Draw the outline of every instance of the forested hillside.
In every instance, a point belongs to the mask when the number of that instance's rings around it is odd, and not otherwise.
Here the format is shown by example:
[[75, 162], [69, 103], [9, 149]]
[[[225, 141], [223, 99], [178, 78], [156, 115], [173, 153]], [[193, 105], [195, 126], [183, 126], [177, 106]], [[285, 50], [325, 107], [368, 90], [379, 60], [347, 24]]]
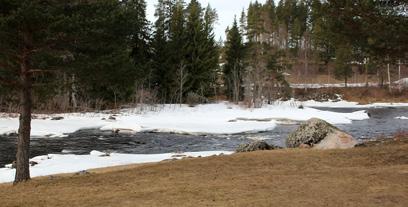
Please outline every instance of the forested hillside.
[[346, 85], [355, 74], [365, 77], [363, 82], [374, 81], [384, 86], [405, 76], [408, 47], [407, 1], [381, 1], [373, 0], [357, 1], [281, 0], [277, 3], [271, 0], [264, 3], [252, 2], [226, 30], [227, 36], [226, 41], [218, 41], [213, 31], [217, 20], [217, 12], [209, 5], [201, 5], [198, 0], [159, 0], [156, 5], [155, 22], [149, 22], [146, 18], [146, 2], [142, 0], [119, 1], [115, 0], [86, 1], [24, 0], [0, 0], [0, 111], [16, 111], [20, 100], [19, 88], [32, 89], [35, 109], [65, 111], [115, 108], [125, 104], [148, 103], [203, 103], [222, 97], [236, 102], [245, 100], [250, 106], [258, 106], [266, 101], [293, 97], [289, 80], [301, 83], [322, 75], [337, 79]]

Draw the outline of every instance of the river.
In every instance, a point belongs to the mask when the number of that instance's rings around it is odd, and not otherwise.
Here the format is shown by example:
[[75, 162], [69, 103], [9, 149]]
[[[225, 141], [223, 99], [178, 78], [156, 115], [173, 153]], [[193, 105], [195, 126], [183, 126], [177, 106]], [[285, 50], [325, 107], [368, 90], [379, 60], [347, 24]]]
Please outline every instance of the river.
[[[96, 130], [82, 130], [74, 133], [64, 138], [32, 138], [30, 157], [41, 155], [52, 154], [89, 154], [90, 151], [94, 150], [110, 152], [138, 154], [152, 154], [176, 152], [213, 151], [220, 150], [233, 151], [239, 144], [249, 142], [255, 139], [261, 139], [267, 142], [278, 146], [285, 147], [285, 140], [288, 134], [296, 129], [299, 125], [279, 125], [272, 131], [247, 134], [223, 135], [205, 135], [201, 136], [160, 133], [139, 133], [130, 135], [118, 134]], [[404, 116], [408, 117], [408, 107], [395, 108], [391, 107], [385, 108], [372, 108], [368, 109], [354, 108], [319, 108], [317, 109], [339, 112], [350, 112], [362, 110], [367, 110], [372, 118], [361, 121], [355, 121], [351, 124], [341, 125], [336, 126], [352, 135], [361, 141], [382, 136], [386, 137], [390, 136], [399, 131], [408, 131], [408, 120], [395, 119], [395, 117]], [[16, 136], [0, 136], [0, 166], [10, 163], [15, 160], [16, 146]]]

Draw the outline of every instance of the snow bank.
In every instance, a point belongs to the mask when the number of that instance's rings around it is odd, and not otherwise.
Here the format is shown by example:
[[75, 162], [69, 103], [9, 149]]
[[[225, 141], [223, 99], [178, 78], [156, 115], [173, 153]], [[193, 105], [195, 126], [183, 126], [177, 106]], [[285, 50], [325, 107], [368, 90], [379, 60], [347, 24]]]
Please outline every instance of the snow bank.
[[[217, 104], [210, 104], [200, 105], [193, 107], [174, 105], [163, 105], [161, 110], [156, 112], [151, 111], [140, 114], [131, 109], [123, 110], [115, 116], [114, 120], [109, 119], [110, 114], [100, 113], [89, 113], [57, 114], [53, 116], [64, 117], [62, 120], [52, 120], [41, 115], [36, 115], [43, 118], [33, 120], [32, 125], [32, 136], [36, 137], [45, 136], [63, 136], [68, 133], [72, 133], [78, 130], [86, 128], [95, 128], [103, 130], [108, 130], [132, 133], [143, 131], [172, 132], [176, 133], [199, 134], [232, 134], [273, 130], [280, 119], [287, 119], [297, 121], [303, 121], [313, 118], [319, 118], [327, 121], [333, 124], [349, 124], [354, 120], [361, 120], [369, 118], [367, 114], [363, 111], [351, 113], [339, 113], [309, 108], [299, 109], [296, 105], [288, 104], [267, 105], [262, 108], [254, 109], [250, 109], [226, 103], [219, 103]], [[18, 118], [0, 118], [0, 134], [4, 134], [16, 132], [18, 128]]]
[[361, 105], [357, 102], [351, 102], [342, 100], [340, 101], [334, 101], [320, 102], [312, 100], [306, 101], [300, 102], [302, 101], [296, 101], [292, 99], [293, 100], [279, 103], [282, 105], [296, 105], [300, 106], [301, 105], [305, 107], [313, 107], [334, 108], [364, 108], [364, 109], [369, 108], [373, 108], [394, 107], [408, 107], [408, 103], [381, 103], [363, 104]]
[[[309, 84], [305, 83], [303, 84], [290, 84], [291, 88], [342, 88], [346, 87], [345, 84], [346, 83], [330, 84], [319, 84], [315, 83]], [[366, 87], [367, 85], [366, 83], [349, 83], [348, 82], [347, 87]], [[368, 86], [373, 87], [377, 87], [378, 85], [378, 83], [369, 83], [368, 82]]]
[[396, 84], [399, 84], [405, 87], [408, 87], [408, 78], [404, 78], [402, 79], [401, 79], [397, 81], [393, 82]]
[[[169, 159], [180, 159], [186, 157], [204, 157], [223, 154], [232, 154], [232, 152], [224, 151], [193, 152], [183, 153], [175, 153], [161, 154], [145, 155], [141, 154], [137, 155], [127, 154], [117, 154], [113, 153], [108, 156], [101, 152], [93, 151], [88, 155], [60, 155], [52, 154], [44, 156], [39, 156], [30, 160], [38, 163], [38, 164], [30, 168], [31, 173], [31, 177], [45, 176], [49, 175], [65, 173], [73, 173], [85, 170], [123, 165], [147, 163], [158, 162]], [[15, 173], [15, 169], [5, 168], [0, 168], [0, 183], [11, 182], [14, 180]]]
[[395, 119], [408, 120], [408, 117], [402, 116], [398, 117], [395, 118]]

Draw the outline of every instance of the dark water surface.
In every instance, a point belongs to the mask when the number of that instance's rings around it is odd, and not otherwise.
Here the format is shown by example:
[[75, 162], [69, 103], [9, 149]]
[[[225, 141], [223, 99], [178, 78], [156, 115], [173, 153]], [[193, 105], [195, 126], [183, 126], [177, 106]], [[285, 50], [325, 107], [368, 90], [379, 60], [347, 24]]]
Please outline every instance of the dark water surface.
[[[131, 135], [117, 135], [110, 132], [104, 132], [97, 130], [82, 130], [72, 134], [64, 138], [33, 138], [31, 141], [31, 157], [55, 153], [78, 154], [87, 154], [93, 150], [123, 153], [142, 154], [149, 154], [166, 153], [182, 151], [183, 152], [206, 151], [222, 150], [233, 151], [239, 144], [249, 142], [254, 139], [265, 139], [268, 143], [284, 147], [287, 135], [298, 127], [298, 125], [279, 125], [273, 131], [249, 134], [227, 135], [210, 135], [202, 136], [186, 135], [163, 133], [139, 133]], [[387, 108], [356, 109], [344, 108], [318, 108], [322, 110], [341, 112], [351, 112], [361, 110], [367, 110], [371, 116], [369, 120], [355, 121], [350, 125], [336, 125], [360, 140], [384, 136], [389, 136], [399, 131], [408, 131], [408, 120], [403, 120], [395, 119], [395, 117], [404, 116], [408, 117], [408, 107], [398, 108]], [[15, 156], [16, 136], [0, 136], [0, 167], [15, 160]]]

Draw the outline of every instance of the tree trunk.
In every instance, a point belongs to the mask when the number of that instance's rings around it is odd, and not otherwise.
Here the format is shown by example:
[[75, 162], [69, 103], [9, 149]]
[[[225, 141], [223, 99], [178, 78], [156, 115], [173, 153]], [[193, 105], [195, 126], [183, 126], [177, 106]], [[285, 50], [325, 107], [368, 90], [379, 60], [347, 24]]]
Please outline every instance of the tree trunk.
[[19, 124], [18, 139], [16, 161], [16, 165], [15, 184], [21, 182], [26, 181], [30, 179], [29, 162], [30, 143], [31, 123], [32, 97], [32, 78], [30, 73], [29, 73], [27, 57], [23, 55], [23, 59], [21, 65], [20, 82], [21, 80], [20, 101], [20, 117]]
[[347, 85], [348, 81], [347, 74], [345, 77], [345, 88], [349, 87], [348, 86], [348, 83]]
[[331, 75], [330, 72], [330, 68], [325, 66], [327, 69], [328, 75], [327, 84], [330, 84]]
[[401, 75], [401, 60], [399, 60], [398, 66], [399, 64], [398, 71], [398, 78], [399, 84], [398, 89], [399, 87], [399, 92], [403, 91], [402, 90], [402, 86]]
[[234, 63], [233, 76], [233, 101], [234, 103], [238, 103], [239, 102], [239, 98], [240, 90], [239, 92], [240, 87], [240, 83], [239, 79], [238, 70], [236, 66], [236, 63]]
[[183, 68], [180, 68], [180, 81], [179, 85], [180, 87], [179, 91], [180, 89], [179, 96], [179, 102], [180, 106], [182, 105], [183, 101], [183, 78], [184, 76], [183, 71], [184, 73]]
[[305, 51], [305, 76], [308, 77], [309, 77], [309, 71], [308, 73], [309, 68], [308, 53], [308, 46], [309, 42], [308, 37], [308, 33], [306, 33], [305, 42], [305, 49], [304, 47]]
[[389, 92], [391, 93], [392, 92], [391, 83], [390, 67], [390, 66], [389, 62], [387, 65], [388, 82]]
[[399, 60], [398, 66], [399, 64], [398, 70], [399, 68], [398, 73], [398, 80], [401, 80], [401, 60]]
[[72, 89], [71, 96], [72, 105], [74, 108], [74, 109], [78, 108], [77, 100], [76, 95], [77, 93], [75, 76], [73, 73], [71, 80], [72, 78], [71, 89]]
[[183, 62], [181, 62], [179, 66], [178, 72], [179, 84], [179, 102], [180, 106], [181, 106], [183, 102], [183, 98], [184, 86], [187, 76], [185, 69], [185, 66]]
[[365, 68], [365, 79], [366, 87], [370, 86], [369, 85], [368, 80], [368, 66], [369, 60], [367, 57], [365, 60], [365, 66], [364, 64]]

